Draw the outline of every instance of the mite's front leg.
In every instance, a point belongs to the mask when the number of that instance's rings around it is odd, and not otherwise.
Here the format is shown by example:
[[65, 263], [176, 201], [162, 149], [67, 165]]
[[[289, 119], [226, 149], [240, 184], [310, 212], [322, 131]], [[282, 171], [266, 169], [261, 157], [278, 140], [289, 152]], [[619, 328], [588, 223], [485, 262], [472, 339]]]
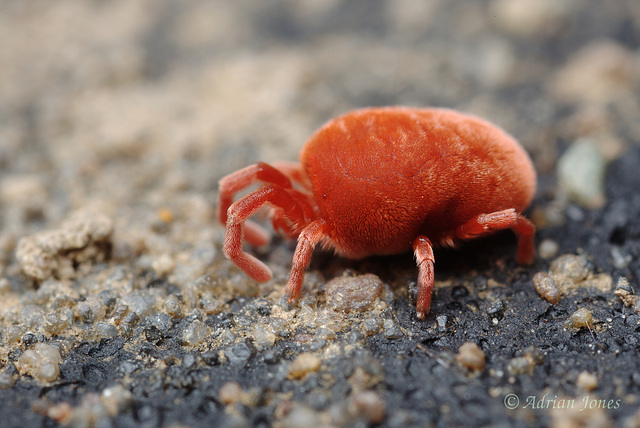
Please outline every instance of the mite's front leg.
[[284, 189], [274, 186], [265, 186], [238, 200], [229, 207], [226, 220], [226, 229], [223, 250], [225, 256], [231, 260], [242, 270], [255, 280], [259, 282], [264, 282], [272, 279], [272, 274], [269, 268], [259, 260], [244, 251], [242, 246], [244, 234], [245, 221], [266, 203], [270, 203], [282, 209], [287, 218], [294, 222], [302, 220], [302, 211], [295, 199]]

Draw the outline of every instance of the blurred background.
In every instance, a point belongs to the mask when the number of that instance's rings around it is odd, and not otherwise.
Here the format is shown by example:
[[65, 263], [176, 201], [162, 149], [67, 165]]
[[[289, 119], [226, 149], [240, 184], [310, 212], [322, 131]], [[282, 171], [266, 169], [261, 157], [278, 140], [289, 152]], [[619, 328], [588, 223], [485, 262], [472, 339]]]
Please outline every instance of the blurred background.
[[553, 171], [559, 150], [583, 135], [595, 135], [607, 158], [615, 158], [639, 137], [640, 3], [634, 0], [479, 0], [450, 2], [442, 0], [268, 1], [93, 1], [3, 0], [0, 21], [0, 197], [3, 229], [19, 233], [61, 218], [71, 209], [98, 202], [104, 210], [122, 213], [136, 204], [157, 207], [192, 192], [213, 201], [218, 178], [255, 160], [294, 159], [309, 135], [326, 120], [353, 108], [376, 105], [444, 106], [480, 115], [507, 129], [529, 150], [542, 176]]

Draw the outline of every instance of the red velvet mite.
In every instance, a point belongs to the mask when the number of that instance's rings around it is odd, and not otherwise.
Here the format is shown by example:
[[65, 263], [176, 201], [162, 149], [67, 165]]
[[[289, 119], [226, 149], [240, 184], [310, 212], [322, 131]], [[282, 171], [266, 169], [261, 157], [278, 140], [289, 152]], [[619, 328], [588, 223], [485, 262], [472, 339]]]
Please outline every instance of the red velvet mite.
[[[314, 247], [319, 244], [343, 257], [352, 258], [400, 253], [413, 249], [418, 265], [417, 316], [422, 318], [429, 312], [434, 283], [434, 263], [433, 246], [455, 246], [459, 241], [474, 238], [504, 229], [512, 229], [518, 236], [517, 262], [530, 265], [535, 260], [534, 225], [520, 213], [530, 204], [536, 188], [536, 174], [529, 156], [516, 141], [501, 129], [479, 118], [447, 109], [389, 107], [361, 109], [347, 113], [326, 123], [308, 141], [302, 149], [299, 163], [281, 162], [270, 165], [260, 162], [226, 176], [219, 183], [218, 215], [226, 230], [223, 250], [225, 255], [254, 280], [261, 282], [271, 279], [272, 273], [266, 265], [243, 250], [243, 239], [255, 247], [269, 243], [268, 233], [247, 219], [267, 203], [271, 206], [270, 216], [274, 229], [298, 240], [286, 289], [291, 301], [300, 297], [304, 272], [310, 261]], [[234, 194], [257, 182], [264, 183], [262, 187], [233, 203]]]

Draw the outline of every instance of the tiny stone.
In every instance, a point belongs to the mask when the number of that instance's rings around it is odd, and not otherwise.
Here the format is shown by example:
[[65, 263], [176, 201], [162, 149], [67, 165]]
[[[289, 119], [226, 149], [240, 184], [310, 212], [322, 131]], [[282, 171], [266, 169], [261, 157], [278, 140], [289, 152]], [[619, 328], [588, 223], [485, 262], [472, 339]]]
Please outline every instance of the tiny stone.
[[487, 310], [487, 314], [493, 317], [495, 317], [503, 312], [504, 308], [504, 303], [502, 300], [498, 300], [494, 302], [493, 302], [489, 308]]
[[360, 312], [370, 309], [375, 300], [379, 296], [383, 289], [383, 283], [375, 274], [366, 274], [353, 277], [342, 277], [333, 279], [326, 284], [326, 296], [328, 304], [333, 310], [343, 312], [349, 312], [353, 311]]
[[125, 315], [125, 316], [123, 320], [125, 324], [134, 325], [132, 324], [137, 324], [140, 320], [140, 318], [138, 314], [134, 312], [130, 312]]
[[622, 269], [628, 266], [633, 259], [632, 254], [624, 253], [621, 248], [617, 246], [613, 246], [610, 251], [610, 252], [614, 267], [618, 269]]
[[627, 307], [633, 307], [636, 313], [640, 313], [640, 300], [639, 296], [634, 295], [633, 289], [625, 277], [621, 276], [618, 279], [614, 293], [622, 300], [623, 304]]
[[22, 326], [18, 326], [14, 325], [12, 326], [11, 326], [7, 329], [5, 334], [6, 340], [8, 344], [16, 344], [22, 340], [22, 337], [24, 333], [24, 330]]
[[445, 315], [440, 315], [436, 317], [437, 327], [439, 332], [445, 332], [446, 330], [447, 316]]
[[166, 276], [170, 274], [175, 268], [175, 261], [169, 254], [164, 254], [154, 260], [151, 265], [153, 270], [159, 275]]
[[0, 374], [0, 390], [3, 389], [7, 389], [13, 387], [16, 381], [16, 375], [15, 377], [11, 370], [7, 369], [6, 369], [1, 373]]
[[485, 365], [485, 355], [481, 348], [476, 344], [471, 342], [467, 342], [460, 346], [457, 357], [458, 362], [464, 367], [472, 371], [480, 371], [484, 369]]
[[205, 293], [200, 300], [200, 305], [205, 313], [208, 315], [218, 314], [222, 311], [224, 306], [222, 302], [217, 298], [210, 293]]
[[35, 378], [35, 374], [42, 363], [42, 357], [36, 351], [28, 349], [24, 351], [18, 360], [17, 363], [20, 373], [29, 375]]
[[552, 304], [556, 304], [561, 300], [562, 294], [557, 284], [551, 276], [545, 272], [537, 272], [533, 277], [534, 286], [537, 292], [544, 298]]
[[601, 207], [605, 202], [604, 181], [606, 162], [595, 142], [587, 138], [582, 138], [573, 143], [558, 161], [557, 174], [560, 189], [568, 195], [571, 199], [585, 208], [592, 209]]
[[255, 348], [251, 345], [250, 341], [245, 341], [237, 343], [224, 351], [225, 355], [230, 362], [234, 364], [243, 364], [247, 362], [255, 353]]
[[598, 387], [598, 379], [595, 375], [590, 373], [586, 371], [581, 371], [576, 381], [576, 385], [583, 390], [587, 392], [590, 392], [594, 390]]
[[[0, 278], [0, 295], [8, 294], [11, 290], [11, 285], [9, 280], [5, 278]], [[2, 272], [1, 267], [0, 265], [0, 273]]]
[[280, 318], [271, 318], [269, 322], [274, 331], [275, 334], [283, 338], [287, 338], [291, 335], [289, 322], [287, 320]]
[[65, 330], [69, 326], [70, 322], [66, 319], [62, 317], [56, 312], [49, 312], [45, 317], [45, 321], [43, 325], [43, 330], [46, 334], [51, 335], [58, 335]]
[[382, 422], [386, 415], [386, 404], [379, 394], [373, 391], [363, 391], [358, 393], [352, 398], [352, 402], [359, 416], [363, 417], [368, 422], [376, 425]]
[[61, 402], [51, 406], [47, 411], [47, 416], [53, 420], [64, 425], [68, 425], [70, 421], [72, 415], [73, 409], [69, 403], [65, 402]]
[[362, 333], [361, 332], [356, 330], [352, 330], [348, 335], [347, 338], [347, 343], [352, 344], [356, 344], [362, 341], [363, 337]]
[[170, 330], [173, 325], [173, 321], [171, 317], [167, 313], [163, 312], [157, 312], [152, 314], [152, 315], [148, 317], [148, 321], [153, 325], [158, 328], [161, 332], [166, 333]]
[[202, 360], [206, 365], [211, 366], [218, 365], [220, 362], [220, 357], [218, 352], [216, 351], [207, 351], [200, 356]]
[[243, 390], [240, 384], [236, 382], [227, 382], [220, 388], [219, 393], [220, 400], [226, 405], [232, 404], [236, 403], [241, 402], [244, 394]]
[[124, 318], [127, 314], [129, 310], [128, 306], [123, 304], [118, 304], [115, 308], [112, 314], [112, 318], [115, 324], [118, 325], [122, 322]]
[[279, 359], [278, 354], [273, 350], [268, 350], [263, 353], [263, 359], [266, 364], [273, 365], [278, 363]]
[[34, 350], [45, 360], [53, 363], [58, 364], [62, 362], [62, 358], [58, 347], [56, 346], [45, 343], [39, 343], [34, 346]]
[[35, 334], [31, 333], [26, 333], [22, 338], [22, 342], [28, 347], [32, 345], [37, 342], [37, 339]]
[[163, 305], [167, 313], [173, 317], [180, 317], [182, 314], [182, 309], [179, 301], [177, 297], [172, 294], [166, 298]]
[[51, 362], [47, 362], [39, 366], [35, 377], [42, 382], [51, 382], [57, 379], [59, 373], [59, 368], [58, 364], [55, 364]]
[[304, 377], [308, 373], [312, 372], [316, 372], [319, 370], [321, 363], [321, 359], [315, 355], [310, 353], [303, 353], [298, 355], [291, 364], [287, 376], [288, 379], [300, 379]]
[[590, 311], [584, 308], [580, 308], [572, 314], [566, 324], [566, 326], [577, 328], [586, 327], [590, 329], [593, 324], [593, 319], [592, 315]]
[[199, 344], [206, 338], [207, 334], [207, 329], [205, 325], [199, 320], [195, 320], [185, 329], [183, 334], [183, 338], [187, 344], [191, 346], [195, 346]]
[[197, 357], [194, 355], [190, 354], [186, 354], [183, 358], [182, 365], [185, 369], [193, 369], [196, 367], [197, 363]]
[[104, 318], [106, 314], [107, 307], [106, 306], [99, 297], [95, 296], [88, 296], [85, 301], [90, 307], [93, 315], [93, 322], [98, 321]]
[[585, 258], [581, 256], [572, 254], [565, 254], [555, 259], [550, 266], [550, 274], [559, 286], [561, 290], [568, 288], [582, 281], [587, 278], [589, 274], [589, 270], [587, 266], [587, 262]]
[[318, 427], [326, 426], [323, 422], [322, 413], [303, 405], [298, 405], [289, 411], [284, 418], [282, 426], [287, 428]]
[[121, 304], [127, 305], [129, 308], [129, 310], [141, 316], [146, 316], [150, 314], [153, 310], [153, 306], [155, 303], [155, 297], [150, 294], [129, 294], [124, 296], [121, 300]]
[[309, 349], [314, 352], [321, 350], [326, 344], [326, 340], [319, 338], [317, 338], [313, 340], [309, 346]]
[[391, 340], [398, 339], [402, 338], [404, 334], [402, 332], [396, 325], [392, 320], [388, 319], [384, 321], [384, 326], [383, 324], [384, 331], [383, 333], [386, 338]]
[[113, 338], [117, 336], [118, 332], [117, 328], [113, 325], [107, 323], [101, 322], [95, 325], [96, 330], [102, 338]]
[[104, 389], [100, 397], [100, 401], [105, 407], [108, 413], [111, 417], [115, 417], [119, 411], [132, 401], [132, 395], [123, 385], [115, 385], [115, 386]]
[[366, 336], [370, 336], [375, 334], [380, 330], [381, 326], [381, 324], [379, 320], [375, 318], [371, 317], [372, 318], [367, 318], [363, 321], [362, 326], [362, 330], [364, 335]]
[[512, 359], [509, 363], [507, 367], [507, 371], [511, 374], [527, 374], [532, 375], [535, 367], [535, 364], [529, 359], [525, 357], [517, 357]]
[[143, 333], [144, 331], [145, 338], [148, 342], [153, 343], [158, 343], [163, 337], [163, 335], [161, 331], [156, 327], [152, 325], [144, 328]]
[[266, 324], [259, 324], [254, 325], [253, 332], [253, 337], [258, 348], [263, 349], [267, 349], [271, 348], [275, 344], [276, 336], [271, 326]]
[[555, 241], [551, 239], [544, 239], [538, 247], [538, 250], [540, 257], [546, 260], [550, 259], [556, 256], [559, 250], [559, 244]]
[[75, 310], [76, 314], [76, 316], [85, 322], [89, 322], [90, 323], [94, 321], [94, 317], [91, 308], [89, 304], [85, 302], [79, 302], [76, 306]]

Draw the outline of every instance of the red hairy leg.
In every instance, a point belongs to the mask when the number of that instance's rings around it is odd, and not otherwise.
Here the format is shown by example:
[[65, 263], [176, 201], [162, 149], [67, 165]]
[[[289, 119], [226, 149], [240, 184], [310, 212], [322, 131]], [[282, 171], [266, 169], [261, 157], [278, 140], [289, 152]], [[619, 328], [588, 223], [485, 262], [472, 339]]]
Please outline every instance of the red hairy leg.
[[321, 242], [327, 235], [328, 224], [325, 220], [317, 219], [308, 224], [302, 231], [299, 236], [287, 285], [285, 290], [289, 296], [289, 302], [298, 298], [301, 294], [304, 275], [305, 270], [311, 260], [313, 250], [317, 244]]
[[[278, 186], [284, 189], [291, 189], [292, 187], [290, 179], [282, 173], [273, 167], [263, 162], [256, 163], [226, 176], [219, 181], [218, 214], [218, 218], [222, 224], [227, 224], [228, 210], [233, 203], [233, 196], [239, 191], [259, 181]], [[245, 222], [244, 237], [248, 243], [254, 246], [259, 246], [267, 244], [270, 238], [267, 232], [261, 227], [255, 223], [250, 221]]]
[[518, 246], [516, 259], [519, 264], [529, 265], [534, 263], [536, 254], [534, 241], [535, 227], [532, 222], [517, 212], [514, 208], [491, 213], [478, 215], [457, 228], [455, 234], [459, 239], [469, 239], [474, 238], [480, 235], [506, 229], [511, 229], [518, 235]]
[[434, 265], [435, 261], [431, 241], [425, 236], [418, 236], [413, 243], [413, 248], [419, 270], [418, 277], [418, 292], [416, 309], [418, 318], [423, 318], [429, 313], [432, 295], [434, 287]]
[[272, 278], [271, 270], [263, 263], [256, 258], [243, 251], [242, 245], [247, 219], [265, 204], [270, 203], [283, 210], [284, 215], [294, 223], [303, 220], [303, 212], [297, 201], [283, 188], [271, 185], [267, 185], [249, 194], [232, 204], [227, 211], [226, 228], [223, 249], [225, 256], [231, 260], [242, 270], [255, 280], [261, 283]]
[[277, 162], [272, 162], [272, 166], [276, 169], [281, 172], [292, 180], [300, 184], [304, 188], [309, 190], [311, 189], [311, 185], [307, 176], [305, 172], [303, 171], [302, 166], [299, 162], [283, 161], [275, 161]]

